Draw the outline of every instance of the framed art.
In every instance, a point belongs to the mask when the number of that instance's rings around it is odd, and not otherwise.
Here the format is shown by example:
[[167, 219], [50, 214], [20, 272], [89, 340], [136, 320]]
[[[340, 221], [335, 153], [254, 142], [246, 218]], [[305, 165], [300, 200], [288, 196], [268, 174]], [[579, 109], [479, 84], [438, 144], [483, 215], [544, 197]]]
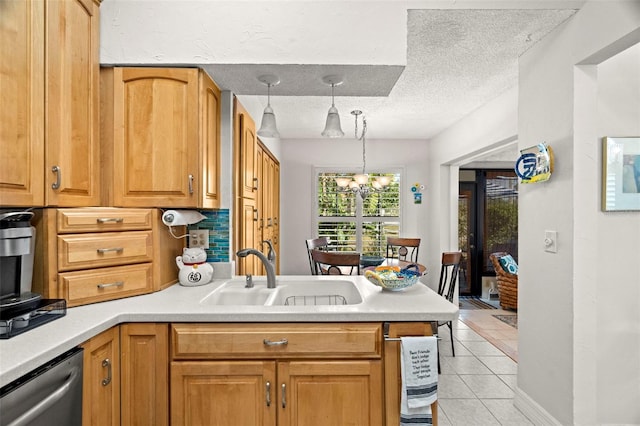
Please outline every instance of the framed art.
[[640, 211], [640, 137], [603, 137], [602, 206], [602, 211]]

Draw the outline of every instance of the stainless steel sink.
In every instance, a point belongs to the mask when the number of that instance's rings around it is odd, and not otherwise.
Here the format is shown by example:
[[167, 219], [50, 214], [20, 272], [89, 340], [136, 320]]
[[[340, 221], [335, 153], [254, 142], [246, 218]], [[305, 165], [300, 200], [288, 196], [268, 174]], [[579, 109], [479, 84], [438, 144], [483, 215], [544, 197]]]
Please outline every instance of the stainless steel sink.
[[277, 280], [277, 285], [275, 289], [268, 289], [265, 281], [254, 279], [254, 288], [245, 288], [245, 280], [232, 280], [222, 285], [203, 298], [200, 303], [204, 305], [229, 306], [243, 306], [252, 305], [261, 306], [346, 305], [350, 305], [362, 303], [363, 299], [357, 287], [353, 282], [346, 280], [310, 280], [306, 281], [282, 280]]

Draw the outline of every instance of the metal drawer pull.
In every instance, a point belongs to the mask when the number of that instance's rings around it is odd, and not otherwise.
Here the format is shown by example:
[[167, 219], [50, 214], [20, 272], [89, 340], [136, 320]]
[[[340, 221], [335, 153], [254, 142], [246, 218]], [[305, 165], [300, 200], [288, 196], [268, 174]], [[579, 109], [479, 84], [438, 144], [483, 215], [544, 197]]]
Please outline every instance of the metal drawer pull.
[[281, 392], [282, 392], [281, 396], [282, 402], [282, 408], [286, 408], [286, 386], [283, 382]]
[[117, 247], [113, 248], [103, 248], [97, 249], [97, 252], [100, 254], [104, 254], [109, 252], [113, 252], [122, 253], [124, 249], [125, 248], [120, 247]]
[[254, 216], [253, 221], [258, 222], [259, 218], [258, 220], [258, 209], [256, 208], [253, 209]]
[[107, 377], [101, 381], [102, 386], [106, 386], [111, 382], [112, 378], [112, 365], [110, 359], [106, 358], [108, 359], [103, 360], [102, 363], [102, 368], [107, 367]]
[[118, 218], [97, 218], [97, 223], [101, 224], [113, 222], [114, 223], [121, 223], [125, 220], [124, 219], [120, 217]]
[[60, 188], [61, 184], [61, 171], [60, 167], [56, 165], [51, 168], [52, 172], [56, 174], [56, 181], [51, 185], [52, 189], [56, 190]]
[[102, 289], [112, 287], [121, 287], [124, 285], [124, 281], [115, 281], [117, 282], [99, 284], [98, 283], [97, 288]]
[[256, 177], [254, 177], [253, 180], [255, 184], [253, 188], [251, 189], [255, 191], [259, 190], [259, 179]]
[[271, 404], [271, 397], [270, 393], [271, 389], [271, 384], [268, 380], [266, 383], [266, 405], [268, 408]]
[[288, 344], [288, 340], [287, 339], [283, 339], [278, 341], [273, 341], [266, 339], [263, 340], [264, 345], [269, 346], [283, 346]]

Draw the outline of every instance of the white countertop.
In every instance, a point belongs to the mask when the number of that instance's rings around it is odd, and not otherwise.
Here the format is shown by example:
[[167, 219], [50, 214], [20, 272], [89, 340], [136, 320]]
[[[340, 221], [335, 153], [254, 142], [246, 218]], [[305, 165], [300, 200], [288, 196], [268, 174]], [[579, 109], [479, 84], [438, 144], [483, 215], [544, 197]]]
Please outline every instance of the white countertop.
[[[321, 281], [338, 279], [354, 281], [364, 301], [356, 305], [326, 306], [225, 306], [200, 304], [201, 300], [229, 280], [217, 279], [211, 283], [200, 287], [186, 287], [175, 285], [156, 293], [83, 306], [68, 308], [65, 316], [9, 339], [0, 340], [0, 387], [7, 384], [58, 355], [82, 343], [101, 332], [121, 323], [132, 322], [362, 322], [454, 320], [458, 314], [458, 308], [421, 283], [399, 292], [384, 291], [361, 276], [277, 276], [277, 282], [301, 280], [318, 281], [321, 287]], [[265, 277], [253, 277], [257, 285], [265, 281]]]

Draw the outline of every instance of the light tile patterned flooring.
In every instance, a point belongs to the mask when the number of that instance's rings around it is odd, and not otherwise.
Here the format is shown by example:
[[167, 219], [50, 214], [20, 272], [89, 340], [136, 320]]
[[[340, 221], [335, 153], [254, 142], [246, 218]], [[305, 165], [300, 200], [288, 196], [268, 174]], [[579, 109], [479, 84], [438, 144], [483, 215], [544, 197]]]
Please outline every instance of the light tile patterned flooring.
[[438, 396], [439, 403], [438, 422], [439, 426], [475, 426], [503, 425], [507, 426], [534, 425], [512, 403], [517, 380], [517, 329], [491, 316], [495, 314], [513, 314], [513, 312], [496, 309], [460, 310], [460, 319], [454, 323], [454, 344], [456, 357], [452, 356], [451, 343], [448, 326], [442, 326], [439, 331], [441, 337], [440, 346], [441, 373], [439, 377]]

